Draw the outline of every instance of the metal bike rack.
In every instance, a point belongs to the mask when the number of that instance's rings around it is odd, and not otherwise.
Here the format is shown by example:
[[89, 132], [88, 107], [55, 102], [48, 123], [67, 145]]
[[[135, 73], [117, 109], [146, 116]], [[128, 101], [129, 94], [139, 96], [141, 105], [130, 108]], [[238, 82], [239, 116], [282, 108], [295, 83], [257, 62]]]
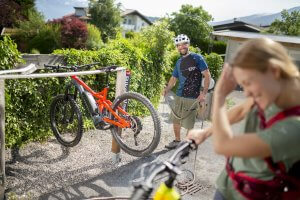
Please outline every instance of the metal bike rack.
[[[1, 144], [0, 151], [0, 200], [4, 199], [6, 182], [5, 171], [5, 79], [19, 79], [38, 78], [61, 77], [66, 77], [74, 75], [91, 75], [95, 74], [106, 73], [100, 70], [87, 71], [77, 72], [52, 73], [45, 73], [37, 74], [32, 73], [37, 69], [37, 65], [31, 64], [25, 67], [17, 69], [9, 70], [4, 70], [0, 71], [0, 146]], [[119, 67], [112, 71], [117, 71], [116, 92], [115, 96], [119, 96], [125, 92], [126, 69], [122, 67]], [[15, 74], [20, 73], [22, 74]]]

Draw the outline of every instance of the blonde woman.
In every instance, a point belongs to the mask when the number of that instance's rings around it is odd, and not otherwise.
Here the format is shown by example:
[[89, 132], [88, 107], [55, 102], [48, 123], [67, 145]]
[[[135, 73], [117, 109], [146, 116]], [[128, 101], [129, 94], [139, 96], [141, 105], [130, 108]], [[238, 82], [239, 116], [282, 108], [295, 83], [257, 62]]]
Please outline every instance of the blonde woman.
[[[243, 44], [229, 64], [225, 64], [223, 71], [215, 88], [213, 104], [212, 127], [205, 130], [191, 130], [187, 137], [194, 140], [199, 144], [212, 134], [215, 152], [227, 157], [226, 167], [218, 178], [215, 199], [300, 199], [300, 85], [299, 72], [282, 45], [269, 39], [263, 38], [250, 40]], [[226, 113], [225, 97], [235, 88], [237, 83], [242, 86], [247, 100], [242, 104]], [[233, 135], [230, 124], [237, 122], [244, 118], [246, 122], [243, 134]]]

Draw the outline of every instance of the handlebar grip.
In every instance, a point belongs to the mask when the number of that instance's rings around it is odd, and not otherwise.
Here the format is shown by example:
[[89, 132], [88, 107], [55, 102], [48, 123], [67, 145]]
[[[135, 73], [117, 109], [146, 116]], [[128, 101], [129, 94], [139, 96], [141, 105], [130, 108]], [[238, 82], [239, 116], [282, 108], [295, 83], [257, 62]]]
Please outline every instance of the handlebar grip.
[[152, 190], [153, 189], [147, 189], [140, 186], [136, 187], [135, 187], [134, 191], [131, 197], [130, 196], [130, 200], [148, 200], [151, 194]]

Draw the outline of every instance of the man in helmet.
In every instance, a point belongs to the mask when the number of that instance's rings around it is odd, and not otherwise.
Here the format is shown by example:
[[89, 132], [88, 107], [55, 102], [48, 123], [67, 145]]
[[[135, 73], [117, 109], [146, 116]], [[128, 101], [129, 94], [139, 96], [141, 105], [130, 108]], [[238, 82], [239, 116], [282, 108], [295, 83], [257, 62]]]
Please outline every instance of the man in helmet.
[[[166, 145], [166, 148], [170, 149], [174, 149], [179, 143], [181, 139], [180, 134], [181, 126], [188, 130], [192, 129], [194, 127], [197, 110], [198, 103], [194, 103], [197, 99], [200, 103], [205, 101], [205, 97], [208, 90], [210, 80], [211, 76], [206, 63], [202, 56], [198, 54], [193, 53], [189, 51], [190, 40], [187, 35], [181, 34], [174, 39], [174, 41], [177, 49], [181, 56], [176, 63], [175, 67], [173, 71], [172, 76], [169, 81], [163, 92], [164, 96], [172, 89], [179, 79], [179, 84], [176, 93], [173, 110], [170, 117], [173, 122], [173, 127], [175, 136], [175, 140]], [[204, 76], [204, 86], [202, 90], [201, 89], [202, 76]]]

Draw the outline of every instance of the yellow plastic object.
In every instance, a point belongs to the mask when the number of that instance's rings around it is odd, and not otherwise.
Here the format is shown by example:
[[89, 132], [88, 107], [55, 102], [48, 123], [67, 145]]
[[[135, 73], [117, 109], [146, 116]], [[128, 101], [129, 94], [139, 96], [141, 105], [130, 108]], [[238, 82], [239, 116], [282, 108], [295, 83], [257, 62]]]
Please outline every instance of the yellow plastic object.
[[173, 188], [169, 188], [164, 184], [166, 183], [162, 183], [157, 190], [155, 194], [153, 199], [156, 200], [179, 200], [180, 198], [180, 194]]

